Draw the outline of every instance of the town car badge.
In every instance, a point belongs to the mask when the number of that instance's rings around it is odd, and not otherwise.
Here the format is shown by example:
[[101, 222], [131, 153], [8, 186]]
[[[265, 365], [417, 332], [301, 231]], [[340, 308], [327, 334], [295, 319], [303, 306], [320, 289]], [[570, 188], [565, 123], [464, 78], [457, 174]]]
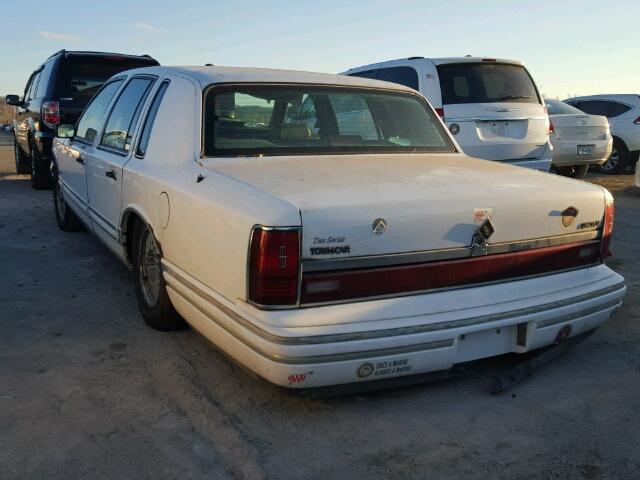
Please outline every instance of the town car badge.
[[579, 212], [575, 207], [571, 206], [567, 208], [561, 213], [562, 217], [562, 225], [566, 228], [570, 227], [573, 223]]
[[387, 231], [388, 227], [386, 220], [382, 218], [378, 218], [373, 222], [372, 227], [372, 232], [376, 235], [381, 235]]

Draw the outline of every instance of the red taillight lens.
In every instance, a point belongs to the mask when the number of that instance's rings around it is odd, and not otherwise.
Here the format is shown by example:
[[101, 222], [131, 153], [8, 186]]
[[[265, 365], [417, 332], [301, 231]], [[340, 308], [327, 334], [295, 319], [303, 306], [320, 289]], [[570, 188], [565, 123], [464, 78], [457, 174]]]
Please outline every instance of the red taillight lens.
[[639, 117], [635, 119], [633, 123], [637, 125], [640, 125], [640, 115]]
[[549, 134], [551, 134], [555, 132], [555, 128], [553, 123], [550, 120], [549, 123]]
[[424, 291], [439, 288], [446, 288], [550, 273], [555, 271], [592, 265], [598, 262], [600, 253], [598, 240], [595, 240], [521, 251], [459, 259], [405, 265], [337, 271], [305, 273], [302, 280], [301, 304], [310, 304], [387, 295], [393, 295]]
[[603, 222], [601, 242], [601, 261], [612, 255], [610, 251], [610, 246], [613, 232], [614, 214], [614, 203], [613, 198], [609, 192], [607, 192], [605, 212]]
[[442, 108], [435, 108], [436, 113], [440, 116], [440, 118], [444, 119], [444, 109]]
[[297, 305], [298, 293], [300, 234], [299, 229], [290, 229], [282, 230], [257, 227], [252, 232], [249, 263], [249, 299], [256, 304], [268, 306], [285, 305]]
[[41, 108], [42, 119], [43, 123], [50, 128], [53, 128], [60, 123], [60, 119], [59, 102], [55, 101], [44, 101]]

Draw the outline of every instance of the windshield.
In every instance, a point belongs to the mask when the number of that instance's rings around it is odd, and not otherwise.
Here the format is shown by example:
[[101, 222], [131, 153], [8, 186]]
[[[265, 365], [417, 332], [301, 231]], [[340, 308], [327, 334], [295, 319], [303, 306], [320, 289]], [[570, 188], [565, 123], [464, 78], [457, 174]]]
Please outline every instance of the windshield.
[[243, 86], [211, 88], [205, 96], [204, 156], [317, 154], [330, 153], [422, 152], [454, 152], [454, 148], [439, 121], [425, 102], [416, 95], [367, 89], [309, 86]]
[[534, 84], [529, 74], [523, 66], [510, 64], [488, 63], [458, 63], [437, 65], [442, 93], [443, 105], [458, 104], [508, 102], [531, 103], [540, 103], [540, 99]]
[[544, 101], [547, 108], [548, 114], [552, 115], [563, 114], [584, 114], [584, 112], [561, 101], [557, 100], [549, 99], [545, 99]]

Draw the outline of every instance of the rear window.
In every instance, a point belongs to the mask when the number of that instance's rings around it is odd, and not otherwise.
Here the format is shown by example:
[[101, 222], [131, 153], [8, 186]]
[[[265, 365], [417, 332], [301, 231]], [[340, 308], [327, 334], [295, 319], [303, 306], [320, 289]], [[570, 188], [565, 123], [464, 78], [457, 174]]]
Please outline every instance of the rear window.
[[65, 60], [61, 67], [57, 85], [58, 94], [60, 98], [72, 99], [83, 103], [87, 103], [107, 79], [116, 74], [126, 70], [157, 65], [152, 59], [144, 60], [137, 60], [128, 58], [108, 57], [86, 57], [70, 57]]
[[428, 105], [416, 95], [367, 89], [306, 86], [239, 86], [211, 88], [205, 98], [204, 152], [206, 156], [235, 156], [341, 153], [413, 152], [455, 151], [446, 133]]
[[526, 69], [519, 65], [492, 63], [460, 63], [438, 65], [437, 67], [442, 93], [443, 104], [495, 103], [500, 102], [541, 103], [532, 79]]
[[585, 113], [576, 108], [561, 101], [557, 100], [549, 99], [545, 99], [544, 101], [547, 108], [548, 114], [552, 115], [565, 114], [582, 114]]

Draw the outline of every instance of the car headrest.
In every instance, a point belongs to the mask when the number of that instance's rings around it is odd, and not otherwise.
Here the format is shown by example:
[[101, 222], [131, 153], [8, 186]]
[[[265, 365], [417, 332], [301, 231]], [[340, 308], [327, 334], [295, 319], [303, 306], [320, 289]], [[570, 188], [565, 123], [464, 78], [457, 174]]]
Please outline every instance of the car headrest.
[[310, 128], [304, 123], [291, 123], [287, 124], [282, 124], [280, 128], [281, 139], [296, 140], [304, 140], [308, 139], [312, 137], [312, 132]]

